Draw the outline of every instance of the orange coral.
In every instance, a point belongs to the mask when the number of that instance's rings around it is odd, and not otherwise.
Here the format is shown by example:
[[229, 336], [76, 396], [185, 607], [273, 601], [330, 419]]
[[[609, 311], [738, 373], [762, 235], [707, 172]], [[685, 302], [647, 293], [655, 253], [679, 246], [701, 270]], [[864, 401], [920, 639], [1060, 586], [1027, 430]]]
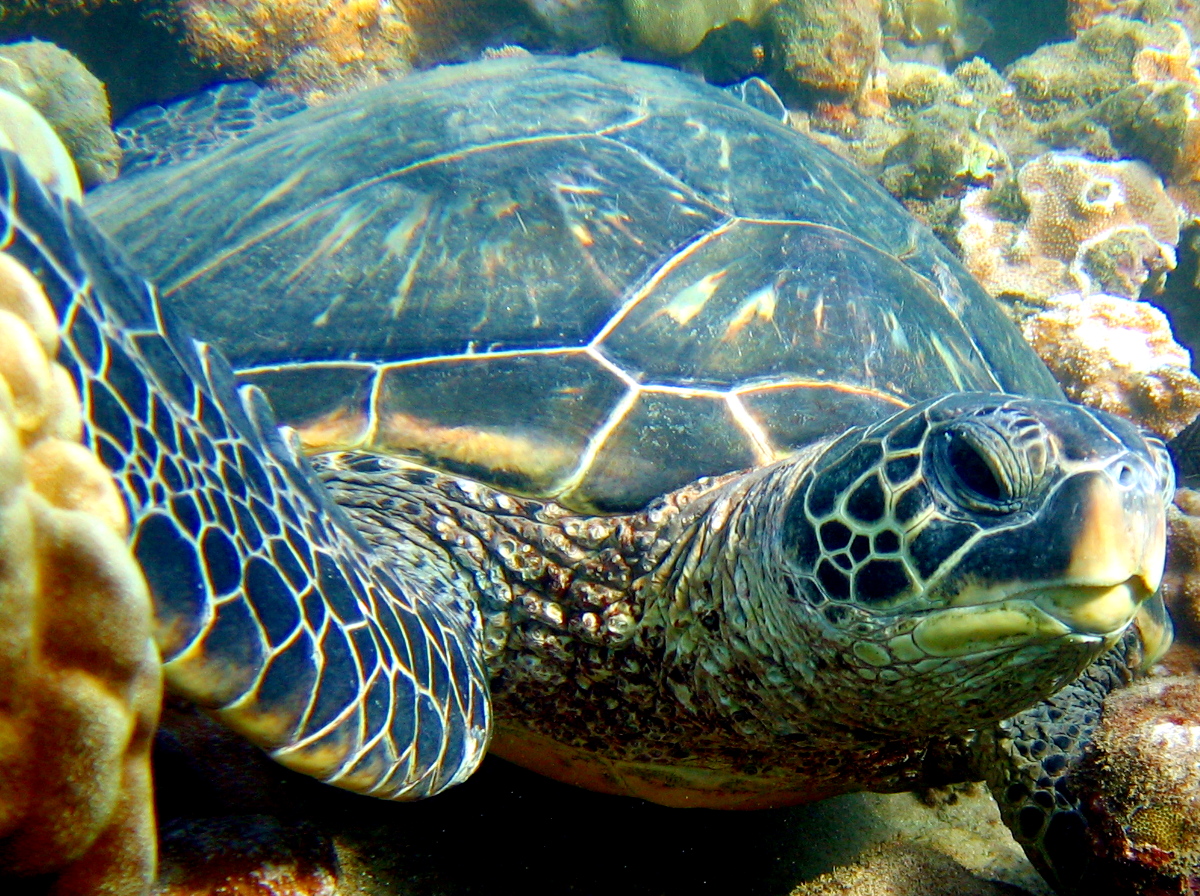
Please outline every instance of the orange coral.
[[161, 697], [161, 665], [151, 637], [151, 608], [146, 584], [125, 542], [127, 522], [123, 503], [106, 469], [78, 443], [81, 421], [79, 401], [68, 373], [51, 360], [57, 349], [57, 327], [48, 301], [31, 273], [0, 251], [0, 632], [0, 680], [5, 684], [0, 699], [0, 869], [7, 874], [48, 876], [50, 894], [121, 896], [145, 892], [153, 878], [155, 847], [149, 752]]

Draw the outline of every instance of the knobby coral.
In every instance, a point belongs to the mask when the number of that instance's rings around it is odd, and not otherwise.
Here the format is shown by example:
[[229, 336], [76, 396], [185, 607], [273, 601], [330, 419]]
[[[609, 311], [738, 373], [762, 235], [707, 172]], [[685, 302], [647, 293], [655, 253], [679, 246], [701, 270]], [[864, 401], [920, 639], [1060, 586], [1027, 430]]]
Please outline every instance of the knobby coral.
[[52, 360], [57, 350], [57, 326], [47, 298], [34, 277], [11, 256], [0, 251], [0, 633], [0, 849], [0, 871], [6, 874], [47, 876], [50, 893], [115, 896], [145, 892], [153, 878], [155, 847], [149, 752], [161, 698], [160, 659], [151, 638], [151, 609], [146, 584], [125, 542], [127, 523], [124, 506], [106, 468], [80, 444], [81, 407], [69, 374]]

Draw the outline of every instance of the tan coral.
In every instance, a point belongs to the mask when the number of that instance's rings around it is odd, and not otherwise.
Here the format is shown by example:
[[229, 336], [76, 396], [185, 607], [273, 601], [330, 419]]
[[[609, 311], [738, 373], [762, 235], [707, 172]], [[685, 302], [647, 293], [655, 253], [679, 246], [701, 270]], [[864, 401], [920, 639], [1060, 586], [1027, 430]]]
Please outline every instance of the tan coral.
[[1014, 295], [1037, 303], [1068, 292], [1097, 293], [1114, 292], [1133, 298], [1156, 289], [1176, 262], [1175, 247], [1179, 239], [1179, 214], [1155, 174], [1144, 164], [1132, 161], [1100, 162], [1065, 153], [1046, 153], [1028, 162], [1017, 175], [1017, 187], [1028, 214], [1023, 224], [1008, 219], [998, 211], [997, 194], [991, 188], [971, 191], [961, 205], [965, 222], [958, 235], [967, 267], [992, 295]]
[[1190, 353], [1174, 340], [1166, 315], [1150, 304], [1108, 295], [1094, 295], [1082, 299], [1077, 295], [1063, 295], [1024, 319], [1022, 327], [1024, 334], [1073, 400], [1128, 418], [1168, 438], [1178, 434], [1200, 411], [1200, 381], [1190, 369]]
[[9, 256], [0, 252], [0, 633], [0, 820], [0, 871], [6, 874], [47, 876], [50, 893], [116, 896], [146, 892], [153, 877], [155, 850], [149, 752], [161, 697], [160, 661], [151, 637], [151, 607], [145, 581], [125, 542], [127, 519], [113, 481], [95, 456], [78, 444], [81, 411], [69, 375], [51, 360], [58, 345], [49, 303], [31, 274]]

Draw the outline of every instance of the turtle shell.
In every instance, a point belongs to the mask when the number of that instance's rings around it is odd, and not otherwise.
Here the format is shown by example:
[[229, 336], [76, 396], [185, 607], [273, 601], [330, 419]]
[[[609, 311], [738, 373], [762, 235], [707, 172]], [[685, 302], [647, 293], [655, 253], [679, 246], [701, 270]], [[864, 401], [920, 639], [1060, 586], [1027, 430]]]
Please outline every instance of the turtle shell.
[[279, 414], [313, 450], [358, 448], [391, 453], [588, 511], [623, 511], [700, 477], [769, 462], [807, 443], [872, 421], [914, 401], [967, 389], [1062, 397], [1052, 378], [999, 308], [936, 240], [881, 189], [833, 153], [719, 89], [669, 69], [590, 58], [511, 58], [432, 70], [278, 121], [211, 155], [112, 185], [90, 203], [92, 213], [198, 333], [220, 347], [243, 377], [265, 389]]

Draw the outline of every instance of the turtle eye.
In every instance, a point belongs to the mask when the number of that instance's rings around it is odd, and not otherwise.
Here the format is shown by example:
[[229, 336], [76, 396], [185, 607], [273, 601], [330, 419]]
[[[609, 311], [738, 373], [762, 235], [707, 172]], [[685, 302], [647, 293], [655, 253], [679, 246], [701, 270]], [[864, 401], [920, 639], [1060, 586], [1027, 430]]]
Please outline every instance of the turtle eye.
[[939, 467], [943, 470], [942, 483], [951, 498], [968, 509], [985, 513], [1000, 514], [1013, 510], [1025, 491], [1020, 485], [1026, 477], [1022, 476], [1016, 456], [1000, 435], [989, 427], [969, 424], [945, 430], [942, 434]]

